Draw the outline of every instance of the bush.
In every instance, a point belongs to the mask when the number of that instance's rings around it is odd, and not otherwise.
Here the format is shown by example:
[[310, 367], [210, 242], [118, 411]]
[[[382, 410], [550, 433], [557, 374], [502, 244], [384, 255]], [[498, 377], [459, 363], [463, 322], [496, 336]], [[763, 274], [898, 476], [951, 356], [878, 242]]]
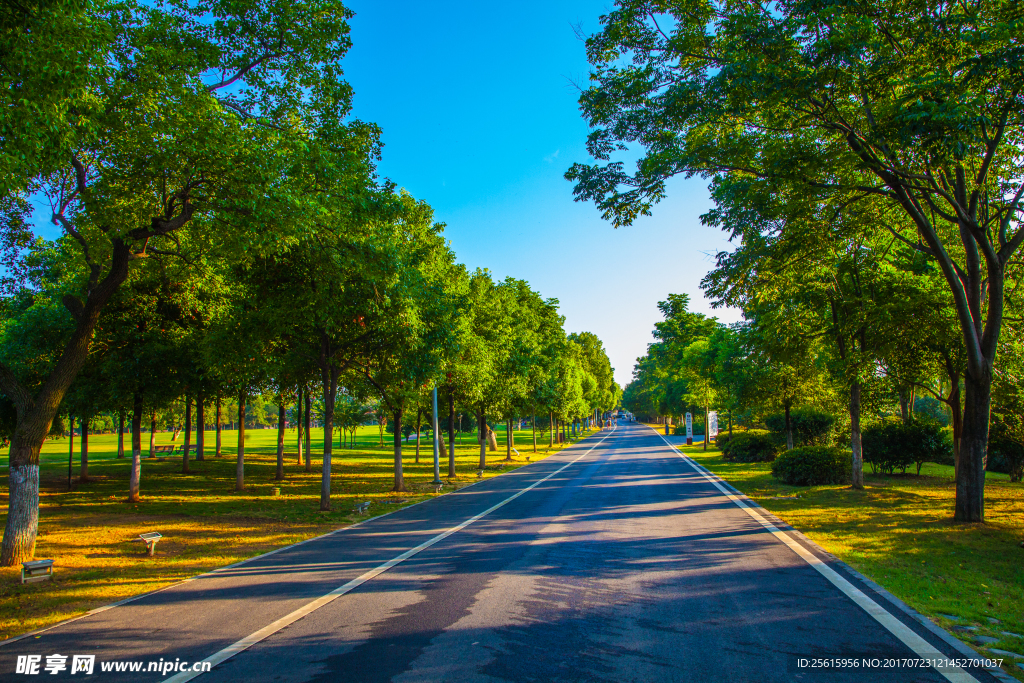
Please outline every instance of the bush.
[[991, 425], [990, 432], [988, 456], [986, 470], [1009, 474], [1012, 482], [1020, 482], [1024, 476], [1024, 447], [1014, 439], [1014, 431], [999, 414], [994, 414]]
[[746, 463], [757, 462], [769, 462], [775, 459], [777, 448], [770, 434], [763, 432], [745, 432], [737, 435], [728, 441], [722, 451], [725, 460]]
[[[829, 438], [832, 428], [836, 421], [835, 416], [810, 408], [799, 408], [791, 411], [790, 420], [795, 446], [827, 445]], [[765, 418], [765, 424], [776, 436], [780, 443], [785, 443], [785, 413], [771, 414]]]
[[735, 430], [732, 438], [728, 432], [729, 431], [720, 431], [715, 438], [715, 445], [724, 453], [730, 440], [730, 439], [745, 434], [771, 434], [766, 430]]
[[905, 423], [894, 421], [883, 422], [867, 427], [862, 434], [862, 442], [864, 461], [871, 464], [873, 472], [891, 474], [898, 468], [903, 474], [911, 464], [916, 464], [918, 475], [924, 462], [946, 463], [950, 461], [952, 445], [948, 436], [938, 422], [927, 417], [918, 417], [912, 421]]
[[850, 452], [840, 448], [824, 446], [805, 446], [783, 453], [772, 463], [771, 469], [773, 477], [785, 483], [800, 486], [849, 483], [851, 474], [851, 457]]

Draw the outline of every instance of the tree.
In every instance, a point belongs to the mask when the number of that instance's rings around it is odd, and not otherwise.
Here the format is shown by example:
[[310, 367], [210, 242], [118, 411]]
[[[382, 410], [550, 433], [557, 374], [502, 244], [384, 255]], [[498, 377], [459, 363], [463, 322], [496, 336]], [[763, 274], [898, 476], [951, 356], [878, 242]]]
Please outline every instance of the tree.
[[[0, 366], [0, 389], [18, 406], [18, 423], [12, 444], [10, 503], [0, 561], [6, 567], [32, 557], [37, 529], [38, 451], [64, 396], [85, 361], [100, 312], [127, 277], [132, 265], [152, 254], [177, 252], [175, 233], [199, 217], [218, 214], [223, 242], [241, 245], [272, 221], [278, 233], [255, 238], [254, 249], [276, 244], [287, 225], [291, 202], [280, 202], [285, 147], [298, 146], [319, 121], [343, 121], [350, 100], [348, 88], [338, 77], [338, 61], [347, 49], [347, 10], [334, 0], [322, 0], [308, 5], [273, 1], [258, 15], [231, 3], [99, 6], [67, 4], [80, 10], [70, 19], [102, 17], [114, 30], [101, 29], [89, 45], [82, 68], [71, 69], [70, 86], [54, 90], [57, 136], [41, 136], [31, 129], [40, 122], [32, 115], [7, 119], [19, 128], [3, 132], [30, 145], [54, 147], [25, 156], [38, 162], [15, 169], [16, 192], [40, 191], [50, 200], [54, 222], [64, 230], [75, 287], [62, 298], [72, 329], [46, 381], [32, 392], [8, 366]], [[86, 27], [51, 36], [59, 43], [20, 40], [7, 33], [5, 40], [17, 42], [15, 58], [30, 66], [34, 78], [58, 65], [49, 62], [55, 53], [64, 58], [79, 49]], [[76, 110], [75, 103], [83, 97], [96, 106]], [[156, 101], [164, 115], [151, 116]]]
[[[1024, 241], [1018, 222], [1022, 212], [1024, 158], [1019, 154], [1024, 118], [1020, 116], [1024, 84], [1018, 51], [1012, 40], [1014, 3], [1004, 1], [971, 6], [934, 2], [911, 6], [889, 1], [844, 5], [805, 3], [782, 4], [768, 12], [761, 4], [689, 0], [669, 6], [647, 1], [625, 2], [603, 19], [606, 28], [587, 42], [595, 85], [581, 96], [581, 107], [595, 130], [589, 138], [589, 151], [602, 161], [629, 143], [639, 143], [648, 151], [631, 176], [620, 162], [571, 168], [578, 198], [593, 200], [616, 225], [630, 223], [664, 196], [666, 179], [678, 173], [750, 179], [770, 189], [802, 188], [804, 195], [854, 207], [878, 200], [906, 219], [883, 225], [898, 241], [928, 257], [945, 279], [956, 312], [966, 352], [964, 420], [954, 519], [961, 522], [983, 521], [984, 468], [993, 372], [1004, 311], [1007, 268]], [[633, 58], [627, 66], [618, 61], [626, 52]]]

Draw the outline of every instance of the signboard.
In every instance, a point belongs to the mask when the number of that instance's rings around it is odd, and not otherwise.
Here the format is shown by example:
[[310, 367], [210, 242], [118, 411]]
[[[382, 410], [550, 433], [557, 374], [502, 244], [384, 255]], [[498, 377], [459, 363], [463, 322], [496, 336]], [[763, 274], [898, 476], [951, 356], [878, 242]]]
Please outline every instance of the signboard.
[[692, 414], [688, 412], [685, 415], [686, 437], [686, 445], [692, 445], [693, 441]]
[[707, 439], [714, 439], [718, 434], [719, 429], [717, 411], [712, 411], [708, 413], [708, 420]]

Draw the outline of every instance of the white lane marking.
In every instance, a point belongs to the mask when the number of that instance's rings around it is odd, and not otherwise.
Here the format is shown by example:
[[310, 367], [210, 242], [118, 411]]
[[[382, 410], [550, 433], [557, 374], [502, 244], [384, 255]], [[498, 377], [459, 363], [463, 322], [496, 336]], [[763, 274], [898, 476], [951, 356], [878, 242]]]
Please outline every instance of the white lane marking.
[[[901, 641], [922, 659], [943, 661], [951, 658], [942, 653], [873, 600], [783, 531], [779, 529], [739, 498], [722, 486], [714, 475], [680, 451], [662, 435], [654, 430], [675, 454], [681, 458], [750, 516], [803, 559]], [[978, 683], [977, 679], [959, 666], [934, 666], [950, 683]]]
[[[221, 663], [279, 631], [413, 556], [463, 529], [507, 504], [581, 460], [615, 432], [614, 427], [609, 433], [579, 456], [548, 475], [480, 513], [416, 546], [324, 595], [201, 661], [197, 665], [209, 662], [211, 670]], [[163, 683], [184, 683], [202, 675], [200, 671], [184, 671], [164, 680]]]

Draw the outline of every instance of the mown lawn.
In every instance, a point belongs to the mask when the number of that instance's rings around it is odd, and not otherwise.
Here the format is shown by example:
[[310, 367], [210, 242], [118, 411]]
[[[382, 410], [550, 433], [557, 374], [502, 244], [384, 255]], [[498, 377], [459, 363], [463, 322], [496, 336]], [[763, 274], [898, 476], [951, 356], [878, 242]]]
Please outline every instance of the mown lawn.
[[[415, 441], [402, 450], [407, 493], [393, 494], [393, 458], [390, 434], [384, 434], [385, 446], [379, 448], [377, 427], [361, 427], [355, 448], [335, 449], [332, 460], [332, 512], [319, 512], [321, 430], [312, 430], [313, 472], [296, 462], [295, 430], [287, 431], [285, 480], [276, 482], [276, 430], [246, 430], [246, 491], [234, 492], [236, 431], [224, 431], [222, 457], [213, 457], [213, 432], [207, 432], [206, 460], [192, 463], [190, 475], [181, 474], [181, 456], [142, 459], [141, 503], [126, 502], [130, 459], [116, 459], [116, 435], [90, 436], [89, 482], [78, 481], [80, 443], [76, 438], [72, 490], [67, 490], [68, 439], [48, 441], [41, 455], [40, 526], [35, 557], [56, 559], [54, 581], [20, 585], [20, 568], [0, 568], [0, 639], [41, 628], [108, 603], [166, 586], [170, 583], [366, 519], [353, 513], [355, 502], [371, 501], [370, 517], [434, 496], [431, 442], [424, 438], [419, 465], [414, 462]], [[558, 446], [548, 451], [547, 440], [538, 434], [539, 453], [533, 454], [529, 429], [514, 432], [519, 455], [504, 463], [504, 431], [498, 433], [499, 451], [489, 453], [484, 479], [561, 450]], [[449, 491], [476, 482], [479, 450], [471, 435], [461, 435], [463, 445], [456, 448], [457, 476], [443, 489]], [[155, 558], [149, 558], [137, 536], [146, 530], [163, 533]], [[7, 454], [0, 459], [0, 509], [7, 509]], [[170, 443], [171, 433], [158, 432], [156, 444]], [[447, 483], [447, 462], [442, 462], [441, 475]], [[148, 434], [143, 435], [143, 455], [148, 451]]]
[[[681, 450], [853, 567], [872, 578], [902, 600], [952, 632], [979, 651], [986, 651], [973, 639], [980, 635], [999, 639], [988, 647], [1019, 653], [1024, 656], [1024, 484], [1010, 483], [1006, 475], [989, 473], [986, 480], [986, 524], [954, 525], [952, 517], [955, 492], [952, 467], [926, 463], [920, 476], [912, 474], [888, 476], [873, 475], [867, 467], [865, 491], [857, 491], [845, 486], [794, 487], [779, 483], [771, 477], [769, 463], [746, 464], [726, 462], [716, 448], [703, 452], [699, 446], [680, 446]], [[1024, 681], [1024, 671], [1008, 657], [1003, 669]]]

